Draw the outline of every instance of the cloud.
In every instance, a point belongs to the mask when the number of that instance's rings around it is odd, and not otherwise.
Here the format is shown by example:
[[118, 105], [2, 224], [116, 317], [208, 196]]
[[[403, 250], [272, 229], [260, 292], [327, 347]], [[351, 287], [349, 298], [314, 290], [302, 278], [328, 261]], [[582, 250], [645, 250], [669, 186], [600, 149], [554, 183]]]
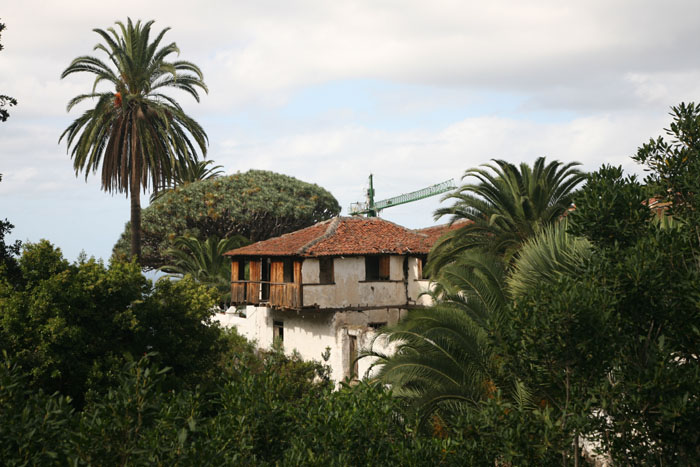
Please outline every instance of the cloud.
[[[488, 162], [493, 157], [517, 163], [522, 161], [531, 162], [540, 155], [566, 162], [581, 161], [585, 170], [594, 170], [604, 163], [623, 165], [629, 171], [640, 172], [630, 157], [647, 137], [656, 135], [667, 121], [662, 114], [655, 120], [632, 115], [617, 117], [602, 115], [558, 123], [539, 123], [508, 118], [482, 117], [465, 119], [435, 131], [382, 131], [356, 126], [286, 135], [271, 140], [255, 141], [247, 139], [246, 134], [237, 134], [230, 140], [224, 139], [222, 143], [228, 150], [217, 155], [217, 162], [244, 171], [249, 167], [277, 171], [283, 168], [286, 173], [331, 189], [345, 209], [350, 202], [362, 200], [362, 189], [370, 172], [375, 174], [378, 197], [384, 198], [415, 190], [453, 177], [459, 179], [466, 169]], [[432, 212], [420, 212], [421, 223], [428, 224]]]
[[[331, 189], [343, 206], [362, 199], [368, 173], [376, 174], [378, 197], [389, 197], [462, 175], [464, 170], [497, 157], [520, 163], [542, 155], [567, 161], [580, 160], [589, 171], [605, 161], [639, 171], [628, 158], [645, 139], [659, 134], [668, 123], [668, 106], [696, 99], [700, 92], [700, 66], [694, 58], [700, 46], [697, 24], [700, 2], [669, 0], [563, 2], [555, 0], [529, 2], [448, 0], [439, 3], [415, 0], [331, 2], [321, 0], [236, 2], [212, 1], [197, 9], [185, 1], [120, 2], [117, 12], [112, 4], [83, 0], [60, 2], [22, 1], [3, 4], [3, 50], [0, 54], [0, 93], [18, 98], [9, 121], [0, 125], [0, 192], [5, 213], [11, 209], [19, 231], [22, 225], [36, 227], [36, 235], [51, 237], [59, 224], [64, 226], [61, 241], [113, 224], [121, 226], [128, 216], [128, 202], [101, 194], [97, 178], [76, 179], [64, 144], [57, 144], [58, 136], [81, 111], [64, 112], [69, 99], [92, 88], [91, 77], [75, 75], [61, 81], [60, 74], [77, 55], [91, 54], [99, 38], [91, 29], [105, 28], [135, 12], [143, 19], [156, 19], [155, 29], [172, 26], [165, 38], [180, 45], [181, 57], [202, 67], [211, 92], [197, 105], [189, 96], [176, 95], [187, 111], [203, 124], [211, 139], [210, 156], [230, 171], [260, 168], [289, 174]], [[435, 200], [385, 211], [388, 218], [414, 227], [430, 223]], [[95, 234], [73, 243], [106, 258], [117, 231], [108, 231], [98, 245]], [[41, 206], [41, 224], [28, 206]]]

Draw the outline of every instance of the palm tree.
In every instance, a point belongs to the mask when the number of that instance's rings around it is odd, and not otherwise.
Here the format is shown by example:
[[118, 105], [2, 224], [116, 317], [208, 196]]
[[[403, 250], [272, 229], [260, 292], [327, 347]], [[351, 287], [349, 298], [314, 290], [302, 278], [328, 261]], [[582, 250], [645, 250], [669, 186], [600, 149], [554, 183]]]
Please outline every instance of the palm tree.
[[158, 270], [168, 273], [170, 277], [181, 277], [188, 273], [196, 280], [208, 286], [216, 289], [219, 293], [221, 304], [226, 302], [230, 299], [231, 285], [231, 263], [223, 254], [228, 251], [249, 243], [244, 237], [238, 236], [223, 239], [213, 236], [202, 242], [194, 237], [177, 237], [173, 242], [173, 248], [166, 250], [165, 255], [173, 259], [170, 264], [163, 266]]
[[544, 227], [539, 234], [528, 240], [522, 246], [507, 278], [507, 288], [512, 297], [517, 298], [522, 296], [541, 283], [554, 283], [560, 274], [567, 274], [575, 277], [579, 271], [579, 267], [590, 257], [592, 250], [592, 244], [586, 238], [573, 236], [567, 232], [567, 220], [563, 220]]
[[478, 183], [465, 184], [456, 191], [446, 196], [442, 200], [456, 200], [452, 206], [438, 209], [435, 214], [436, 219], [450, 214], [450, 223], [466, 220], [464, 227], [451, 231], [438, 240], [430, 254], [426, 270], [433, 275], [464, 251], [475, 248], [485, 248], [504, 257], [508, 263], [522, 243], [535, 234], [543, 227], [558, 220], [571, 207], [571, 196], [574, 190], [584, 179], [585, 175], [575, 168], [579, 163], [574, 162], [566, 164], [556, 161], [545, 164], [545, 157], [539, 157], [532, 167], [522, 162], [519, 167], [502, 160], [493, 160], [494, 164], [486, 164], [480, 168], [473, 168], [466, 171], [464, 178], [475, 177]]
[[505, 374], [494, 351], [501, 330], [508, 326], [507, 311], [511, 303], [532, 288], [557, 281], [562, 274], [573, 274], [591, 254], [591, 244], [586, 240], [566, 234], [566, 221], [548, 225], [531, 239], [525, 242], [510, 266], [501, 256], [480, 247], [463, 251], [457, 259], [444, 267], [441, 271], [432, 293], [436, 306], [427, 309], [412, 311], [403, 321], [382, 330], [374, 340], [384, 344], [393, 343], [394, 354], [371, 350], [362, 355], [378, 357], [373, 365], [378, 367], [377, 378], [391, 386], [395, 394], [408, 400], [423, 421], [444, 409], [448, 412], [475, 405], [499, 388], [506, 397], [520, 398], [525, 390], [513, 376]]
[[[206, 156], [207, 135], [199, 124], [187, 115], [175, 99], [162, 92], [168, 89], [177, 89], [187, 92], [199, 103], [199, 90], [207, 91], [200, 69], [192, 63], [180, 60], [168, 61], [170, 55], [180, 53], [175, 43], [160, 46], [168, 27], [150, 41], [152, 21], [133, 23], [129, 18], [126, 25], [118, 21], [119, 33], [113, 28], [93, 30], [104, 40], [94, 48], [107, 54], [108, 63], [95, 56], [79, 56], [61, 74], [62, 79], [74, 73], [84, 72], [96, 75], [92, 92], [76, 96], [68, 104], [68, 111], [88, 99], [96, 99], [95, 107], [87, 110], [64, 131], [59, 140], [66, 138], [76, 174], [84, 170], [86, 179], [90, 172], [95, 173], [101, 165], [102, 189], [109, 192], [127, 193], [131, 198], [131, 254], [140, 259], [140, 190], [165, 185], [172, 177], [177, 165], [198, 159], [197, 148]], [[102, 81], [114, 86], [112, 90], [97, 93], [96, 88]]]
[[433, 293], [438, 300], [434, 307], [412, 311], [406, 318], [395, 325], [383, 329], [375, 338], [391, 349], [395, 347], [395, 353], [389, 354], [371, 349], [362, 355], [377, 357], [373, 365], [378, 367], [377, 378], [392, 387], [394, 394], [408, 400], [424, 422], [444, 404], [476, 404], [499, 386], [505, 386], [492, 352], [488, 334], [502, 314], [508, 298], [504, 290], [505, 272], [502, 260], [491, 253], [475, 250], [464, 254], [460, 261], [447, 265], [439, 291]]

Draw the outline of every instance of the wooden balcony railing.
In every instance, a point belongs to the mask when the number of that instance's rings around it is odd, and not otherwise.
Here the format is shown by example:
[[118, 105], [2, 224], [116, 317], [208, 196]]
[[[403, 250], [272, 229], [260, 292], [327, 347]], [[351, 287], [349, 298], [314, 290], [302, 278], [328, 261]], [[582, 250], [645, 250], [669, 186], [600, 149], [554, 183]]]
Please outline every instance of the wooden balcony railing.
[[231, 299], [233, 304], [253, 304], [266, 303], [273, 307], [298, 309], [302, 308], [302, 292], [301, 285], [297, 283], [286, 283], [263, 281], [250, 281], [240, 280], [231, 282]]

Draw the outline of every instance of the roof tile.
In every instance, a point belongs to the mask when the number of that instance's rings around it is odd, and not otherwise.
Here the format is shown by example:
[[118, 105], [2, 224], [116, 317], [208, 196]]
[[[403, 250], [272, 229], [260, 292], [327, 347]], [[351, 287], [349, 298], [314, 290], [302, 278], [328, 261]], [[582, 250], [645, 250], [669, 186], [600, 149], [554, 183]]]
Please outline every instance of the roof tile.
[[411, 230], [380, 218], [350, 217], [337, 217], [294, 232], [229, 251], [225, 255], [234, 256], [301, 256], [306, 257], [381, 254], [427, 254], [438, 237], [451, 227], [447, 225], [432, 227], [420, 230]]

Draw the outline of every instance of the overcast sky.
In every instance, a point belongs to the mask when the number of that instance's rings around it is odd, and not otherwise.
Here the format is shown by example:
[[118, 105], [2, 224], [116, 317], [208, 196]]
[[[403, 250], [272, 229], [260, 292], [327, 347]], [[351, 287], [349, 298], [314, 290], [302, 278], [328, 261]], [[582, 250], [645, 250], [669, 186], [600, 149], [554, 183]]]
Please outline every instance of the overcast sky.
[[[187, 112], [201, 123], [210, 137], [208, 156], [230, 173], [254, 168], [277, 171], [323, 186], [335, 195], [346, 213], [350, 202], [363, 200], [369, 173], [373, 172], [378, 200], [462, 176], [465, 170], [495, 158], [531, 162], [537, 157], [581, 162], [588, 171], [608, 162], [642, 173], [629, 158], [643, 142], [662, 133], [669, 122], [668, 107], [700, 96], [700, 3], [696, 1], [420, 1], [224, 1], [220, 2], [140, 1], [103, 2], [70, 0], [53, 2], [3, 0], [0, 18], [7, 26], [1, 40], [5, 48], [0, 54], [0, 91], [19, 100], [8, 121], [0, 124], [0, 216], [16, 224], [12, 237], [31, 242], [45, 237], [61, 248], [71, 261], [81, 252], [107, 259], [129, 216], [129, 199], [100, 192], [99, 176], [76, 176], [59, 136], [79, 112], [66, 113], [68, 99], [91, 89], [92, 78], [73, 75], [61, 81], [60, 75], [74, 57], [91, 53], [99, 38], [91, 29], [111, 27], [116, 20], [155, 19], [155, 30], [171, 27], [165, 38], [178, 44], [182, 58], [200, 65], [210, 92], [198, 105], [186, 94], [176, 95]], [[438, 197], [384, 211], [385, 218], [409, 227], [431, 226]]]

